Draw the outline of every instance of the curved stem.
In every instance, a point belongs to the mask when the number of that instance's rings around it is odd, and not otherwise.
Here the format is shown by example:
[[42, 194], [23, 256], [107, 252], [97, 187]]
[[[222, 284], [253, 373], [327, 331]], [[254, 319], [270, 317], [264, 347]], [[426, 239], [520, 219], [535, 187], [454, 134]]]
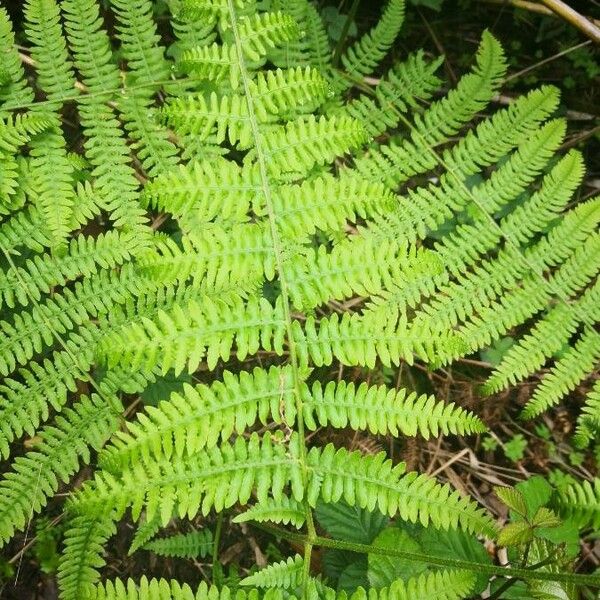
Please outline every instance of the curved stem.
[[581, 31], [587, 36], [592, 39], [595, 43], [600, 44], [600, 27], [573, 9], [567, 4], [561, 0], [541, 0], [545, 6], [566, 21]]
[[355, 17], [358, 7], [360, 3], [360, 0], [354, 0], [353, 4], [350, 11], [346, 17], [339, 39], [335, 48], [332, 60], [333, 65], [336, 66], [339, 64], [345, 40], [349, 30], [351, 24]]
[[[600, 587], [600, 576], [563, 573], [555, 573], [543, 571], [537, 571], [532, 568], [514, 568], [474, 562], [457, 558], [434, 556], [423, 553], [411, 552], [338, 540], [317, 536], [311, 539], [312, 545], [320, 547], [342, 550], [363, 554], [373, 554], [398, 558], [440, 567], [463, 569], [491, 576], [511, 577], [523, 580], [531, 580], [550, 581]], [[308, 538], [302, 534], [288, 531], [281, 528], [259, 523], [252, 523], [255, 527], [269, 533], [300, 544], [305, 543]], [[539, 564], [532, 567], [542, 566]]]

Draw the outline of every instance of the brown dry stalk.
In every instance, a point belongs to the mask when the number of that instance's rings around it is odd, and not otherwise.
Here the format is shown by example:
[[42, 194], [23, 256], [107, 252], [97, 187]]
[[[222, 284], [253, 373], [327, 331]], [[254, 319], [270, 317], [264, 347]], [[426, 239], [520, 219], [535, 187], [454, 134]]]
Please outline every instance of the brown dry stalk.
[[561, 0], [542, 0], [546, 7], [574, 26], [578, 28], [595, 42], [600, 44], [600, 27], [589, 19], [583, 16], [570, 7], [570, 6]]

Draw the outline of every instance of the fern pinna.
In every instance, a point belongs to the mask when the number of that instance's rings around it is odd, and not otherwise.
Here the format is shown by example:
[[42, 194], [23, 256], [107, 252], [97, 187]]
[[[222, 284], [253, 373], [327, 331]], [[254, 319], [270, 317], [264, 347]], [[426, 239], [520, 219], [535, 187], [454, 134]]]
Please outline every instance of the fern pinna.
[[[150, 0], [110, 0], [109, 9], [119, 47], [118, 60], [113, 54], [100, 4], [94, 0], [28, 0], [23, 7], [28, 54], [19, 53], [6, 11], [0, 11], [0, 42], [4, 54], [1, 85], [0, 300], [2, 339], [0, 346], [0, 454], [10, 463], [0, 483], [0, 539], [7, 543], [85, 463], [98, 463], [93, 476], [65, 504], [68, 523], [59, 575], [62, 598], [230, 598], [230, 589], [151, 579], [100, 582], [106, 543], [127, 511], [140, 524], [132, 548], [185, 556], [207, 555], [211, 540], [209, 529], [175, 539], [154, 537], [168, 522], [233, 509], [235, 522], [271, 522], [306, 529], [302, 555], [242, 580], [238, 598], [367, 598], [364, 589], [338, 593], [310, 573], [311, 553], [318, 539], [313, 509], [336, 502], [441, 530], [454, 529], [494, 538], [496, 525], [473, 501], [385, 456], [310, 442], [309, 433], [328, 427], [396, 436], [470, 434], [486, 430], [479, 417], [453, 404], [375, 383], [345, 381], [344, 367], [396, 366], [417, 361], [440, 365], [488, 346], [518, 326], [524, 331], [487, 382], [491, 392], [530, 375], [563, 350], [525, 408], [525, 416], [539, 415], [598, 367], [598, 199], [569, 204], [583, 173], [582, 157], [574, 150], [556, 159], [565, 131], [564, 120], [551, 118], [560, 100], [554, 87], [537, 89], [464, 132], [497, 93], [506, 70], [502, 48], [490, 34], [484, 33], [473, 68], [448, 94], [433, 101], [440, 62], [417, 52], [391, 68], [372, 91], [351, 97], [346, 93], [381, 62], [398, 34], [405, 13], [403, 0], [390, 0], [378, 24], [346, 50], [337, 69], [318, 11], [307, 0], [273, 1], [268, 9], [252, 0], [173, 0], [169, 5], [173, 43], [162, 47]], [[475, 586], [472, 572], [463, 568], [437, 569], [369, 591], [369, 598], [465, 598]], [[563, 512], [576, 514], [582, 528], [598, 522], [599, 489], [585, 482], [556, 499]], [[184, 372], [191, 376], [178, 390], [132, 417], [131, 398]], [[597, 388], [583, 410], [577, 439], [584, 443], [594, 436], [600, 422]], [[83, 144], [67, 130], [73, 121], [82, 129]], [[16, 443], [27, 435], [26, 452]], [[387, 130], [402, 132], [389, 141]]]

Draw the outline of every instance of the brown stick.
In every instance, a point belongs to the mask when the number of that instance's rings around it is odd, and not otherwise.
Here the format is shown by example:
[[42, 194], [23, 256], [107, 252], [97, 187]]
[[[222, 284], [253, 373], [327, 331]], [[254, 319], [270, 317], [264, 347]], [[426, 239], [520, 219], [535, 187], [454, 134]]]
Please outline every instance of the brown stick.
[[562, 18], [579, 29], [596, 43], [600, 44], [600, 28], [594, 23], [574, 10], [567, 4], [561, 0], [542, 0], [546, 7], [547, 7]]
[[[480, 0], [483, 2], [490, 4], [505, 5], [509, 5], [529, 11], [548, 16], [552, 16], [559, 17], [560, 15], [549, 8], [545, 5], [538, 2], [533, 2], [529, 0]], [[599, 27], [600, 27], [600, 20], [579, 15], [579, 18], [584, 19]]]

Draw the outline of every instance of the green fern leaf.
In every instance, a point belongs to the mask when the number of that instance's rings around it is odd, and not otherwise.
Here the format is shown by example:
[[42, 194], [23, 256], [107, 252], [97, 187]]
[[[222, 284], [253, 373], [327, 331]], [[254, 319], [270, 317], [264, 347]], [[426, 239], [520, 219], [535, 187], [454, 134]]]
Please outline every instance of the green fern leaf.
[[209, 555], [212, 550], [213, 546], [212, 532], [207, 529], [184, 534], [179, 534], [164, 538], [158, 538], [145, 544], [143, 548], [161, 556], [183, 558], [202, 558]]
[[280, 562], [268, 566], [253, 574], [241, 580], [240, 584], [246, 586], [254, 586], [260, 588], [274, 589], [278, 588], [292, 590], [300, 585], [302, 581], [304, 566], [304, 562], [302, 556], [296, 555]]
[[360, 80], [364, 76], [370, 74], [383, 59], [396, 38], [404, 20], [404, 12], [405, 4], [404, 0], [390, 0], [387, 5], [379, 21], [372, 29], [345, 51], [340, 60], [345, 68], [344, 77], [334, 77], [333, 82], [338, 92], [348, 89], [356, 80]]
[[301, 503], [292, 498], [283, 495], [280, 500], [269, 498], [264, 501], [249, 508], [234, 518], [232, 522], [241, 523], [251, 521], [291, 524], [299, 530], [303, 525], [306, 518], [304, 508]]

